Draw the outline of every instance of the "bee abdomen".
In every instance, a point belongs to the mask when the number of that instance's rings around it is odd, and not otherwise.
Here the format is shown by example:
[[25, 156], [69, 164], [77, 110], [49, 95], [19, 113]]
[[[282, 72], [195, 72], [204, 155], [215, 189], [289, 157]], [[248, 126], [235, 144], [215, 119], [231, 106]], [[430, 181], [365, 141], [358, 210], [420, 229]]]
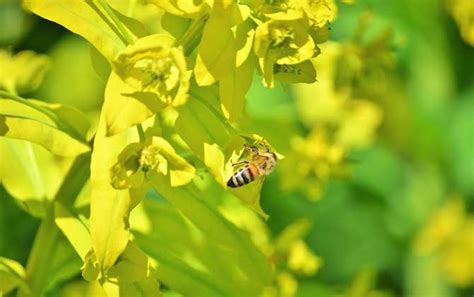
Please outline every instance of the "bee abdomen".
[[255, 179], [254, 175], [248, 165], [233, 174], [231, 178], [227, 181], [227, 186], [230, 187], [234, 188], [243, 186], [251, 182]]

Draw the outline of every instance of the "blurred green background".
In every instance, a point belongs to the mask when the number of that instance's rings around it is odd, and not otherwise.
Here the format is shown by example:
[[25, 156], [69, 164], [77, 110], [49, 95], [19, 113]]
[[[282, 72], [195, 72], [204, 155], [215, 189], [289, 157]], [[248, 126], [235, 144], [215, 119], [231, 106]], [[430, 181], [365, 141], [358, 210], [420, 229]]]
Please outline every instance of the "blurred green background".
[[[389, 1], [359, 0], [351, 5], [338, 3], [339, 9], [336, 21], [331, 24], [330, 45], [322, 45], [322, 54], [316, 60], [319, 82], [310, 87], [277, 85], [274, 89], [266, 89], [258, 76], [248, 93], [245, 117], [240, 124], [242, 130], [255, 132], [265, 137], [285, 157], [276, 172], [267, 178], [262, 193], [262, 207], [271, 216], [267, 223], [273, 238], [298, 219], [306, 218], [311, 222], [311, 228], [304, 234], [305, 243], [323, 262], [315, 274], [298, 277], [298, 296], [390, 296], [439, 297], [474, 296], [474, 47], [461, 37], [460, 30], [474, 32], [474, 6], [469, 0], [465, 1], [470, 18], [463, 22], [453, 16], [453, 7], [464, 1], [408, 0]], [[0, 46], [14, 52], [29, 50], [48, 55], [52, 61], [40, 88], [26, 97], [73, 105], [86, 112], [94, 124], [99, 115], [105, 83], [92, 67], [90, 44], [57, 25], [29, 14], [15, 1], [1, 0], [0, 5]], [[25, 265], [39, 221], [20, 209], [0, 185], [0, 256], [14, 259]], [[344, 159], [332, 157], [340, 148], [348, 154]], [[312, 162], [315, 166], [305, 171], [301, 168]], [[316, 156], [312, 153], [317, 150], [322, 152]]]

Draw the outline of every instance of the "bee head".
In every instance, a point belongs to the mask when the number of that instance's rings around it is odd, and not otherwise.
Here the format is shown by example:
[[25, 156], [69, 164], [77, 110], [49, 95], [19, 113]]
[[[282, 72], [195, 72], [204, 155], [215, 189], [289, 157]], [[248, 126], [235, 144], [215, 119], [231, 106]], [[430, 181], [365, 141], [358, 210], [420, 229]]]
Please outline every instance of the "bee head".
[[252, 146], [245, 144], [245, 149], [249, 154], [254, 155], [258, 155], [259, 153], [259, 151], [258, 147], [254, 146]]

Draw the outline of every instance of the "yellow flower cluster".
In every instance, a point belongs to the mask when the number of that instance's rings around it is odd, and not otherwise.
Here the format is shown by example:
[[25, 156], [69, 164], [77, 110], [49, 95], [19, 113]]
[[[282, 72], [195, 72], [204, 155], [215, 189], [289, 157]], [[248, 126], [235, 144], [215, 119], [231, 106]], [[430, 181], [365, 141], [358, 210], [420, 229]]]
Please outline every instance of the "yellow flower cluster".
[[116, 189], [123, 189], [138, 188], [142, 186], [147, 179], [154, 174], [170, 175], [170, 181], [172, 186], [182, 185], [187, 183], [194, 177], [195, 169], [181, 157], [177, 154], [170, 144], [164, 138], [158, 137], [153, 137], [143, 142], [136, 143], [132, 143], [125, 147], [118, 157], [116, 162], [110, 170], [110, 181], [112, 186]]
[[127, 47], [112, 64], [114, 70], [122, 80], [132, 87], [135, 92], [146, 92], [156, 95], [164, 104], [176, 106], [184, 104], [187, 99], [187, 93], [189, 86], [190, 73], [186, 68], [186, 63], [184, 55], [181, 48], [173, 47], [174, 40], [171, 36], [159, 35], [151, 35], [140, 39], [134, 44]]
[[[310, 199], [318, 199], [327, 182], [334, 177], [346, 176], [348, 172], [348, 167], [345, 160], [347, 152], [353, 149], [366, 147], [371, 144], [376, 130], [382, 121], [382, 112], [379, 106], [371, 101], [355, 97], [355, 89], [351, 82], [342, 87], [337, 86], [335, 78], [348, 69], [343, 69], [338, 66], [341, 60], [346, 59], [350, 53], [345, 50], [347, 46], [336, 43], [331, 42], [321, 45], [324, 53], [315, 63], [319, 71], [319, 83], [309, 85], [299, 85], [293, 89], [301, 117], [310, 130], [306, 138], [296, 137], [291, 140], [292, 153], [286, 155], [285, 162], [282, 162], [282, 187], [286, 190], [304, 190]], [[363, 92], [368, 96], [373, 96], [367, 92]]]
[[[250, 6], [254, 9], [256, 16], [261, 23], [256, 27], [254, 49], [264, 76], [264, 83], [268, 86], [273, 86], [273, 75], [283, 81], [296, 82], [314, 82], [316, 74], [310, 59], [318, 55], [320, 51], [316, 44], [327, 41], [329, 23], [335, 19], [337, 8], [332, 0], [314, 0], [310, 1], [292, 0], [284, 1], [250, 1]], [[289, 73], [291, 78], [286, 77]]]
[[453, 197], [431, 215], [423, 228], [415, 239], [413, 248], [416, 253], [420, 255], [436, 255], [440, 269], [444, 272], [444, 276], [451, 284], [461, 287], [466, 287], [474, 284], [474, 262], [470, 260], [474, 254], [474, 215], [466, 213], [462, 199], [457, 197]]
[[40, 84], [49, 65], [49, 60], [47, 56], [37, 54], [31, 51], [23, 51], [14, 55], [4, 50], [0, 50], [0, 88], [15, 93], [26, 93], [35, 90]]

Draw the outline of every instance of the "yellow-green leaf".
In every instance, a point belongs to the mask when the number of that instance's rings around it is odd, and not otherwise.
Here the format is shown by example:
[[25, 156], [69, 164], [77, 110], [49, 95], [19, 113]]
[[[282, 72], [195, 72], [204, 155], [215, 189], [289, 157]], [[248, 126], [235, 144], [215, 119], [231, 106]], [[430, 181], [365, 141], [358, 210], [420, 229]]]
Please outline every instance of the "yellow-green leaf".
[[[215, 179], [222, 187], [227, 188], [227, 182], [233, 173], [233, 168], [232, 163], [236, 162], [244, 148], [244, 138], [239, 135], [225, 123], [226, 119], [222, 115], [217, 117], [218, 111], [216, 106], [217, 100], [211, 88], [206, 90], [201, 87], [201, 93], [205, 98], [193, 93], [188, 103], [184, 107], [180, 108], [179, 115], [176, 121], [176, 130], [181, 137], [195, 154], [199, 157], [204, 164], [208, 167], [209, 171]], [[231, 192], [247, 205], [265, 218], [267, 217], [259, 205], [261, 184], [259, 187], [255, 182]], [[253, 142], [257, 140], [253, 137], [249, 137], [249, 141]]]
[[11, 116], [0, 115], [0, 135], [11, 138], [26, 140], [37, 143], [41, 145], [53, 153], [62, 156], [75, 156], [89, 151], [90, 149], [87, 145], [71, 137], [67, 134], [42, 123], [34, 120]]
[[194, 69], [195, 78], [198, 85], [205, 86], [211, 85], [229, 72], [235, 65], [237, 49], [234, 35], [229, 24], [229, 20], [222, 15], [216, 13], [211, 15], [206, 24], [200, 44], [198, 48], [198, 54]]
[[87, 253], [91, 250], [92, 246], [91, 238], [89, 232], [89, 231], [84, 222], [79, 219], [76, 215], [66, 208], [59, 203], [55, 203], [54, 208], [55, 223], [61, 230], [83, 261], [85, 260]]
[[[178, 112], [180, 113], [176, 121], [176, 130], [178, 133], [188, 145], [209, 168], [210, 171], [221, 185], [226, 186], [227, 179], [232, 173], [230, 158], [234, 154], [234, 150], [243, 149], [243, 141], [241, 138], [239, 143], [231, 143], [237, 136], [234, 131], [230, 131], [227, 126], [223, 123], [224, 117], [220, 119], [214, 114], [204, 104], [206, 99], [199, 97], [191, 97], [188, 103]], [[215, 106], [209, 105], [211, 103], [206, 103], [211, 108], [217, 110]], [[201, 94], [195, 94], [195, 96], [201, 96]]]
[[133, 282], [142, 280], [154, 276], [153, 266], [152, 263], [146, 254], [141, 250], [132, 242], [128, 242], [128, 244], [122, 255], [118, 259], [116, 264], [111, 268], [109, 270], [107, 274], [108, 279], [112, 281], [123, 282]]
[[84, 115], [75, 109], [57, 104], [49, 104], [34, 100], [24, 100], [19, 102], [8, 99], [0, 99], [0, 135], [12, 138], [27, 140], [39, 144], [49, 150], [53, 153], [62, 156], [75, 156], [89, 151], [90, 149], [87, 143], [86, 135], [89, 128], [88, 121]]
[[19, 286], [28, 291], [28, 286], [25, 280], [25, 270], [21, 264], [13, 260], [1, 257], [0, 258], [0, 295], [3, 293], [7, 293]]
[[270, 217], [265, 212], [261, 207], [260, 203], [260, 199], [263, 180], [260, 179], [242, 187], [235, 188], [229, 189], [230, 192], [241, 200], [253, 210], [261, 216], [266, 220]]
[[208, 1], [200, 1], [178, 0], [171, 0], [173, 1], [165, 0], [149, 0], [148, 2], [153, 4], [167, 12], [174, 15], [190, 18], [195, 18], [202, 14], [210, 9]]
[[162, 16], [161, 20], [161, 24], [164, 30], [168, 31], [177, 41], [181, 36], [183, 36], [186, 31], [191, 23], [191, 20], [186, 18], [180, 17], [176, 15], [166, 12]]
[[253, 59], [249, 59], [239, 67], [231, 70], [231, 72], [221, 78], [220, 81], [219, 89], [221, 104], [221, 108], [225, 117], [229, 119], [229, 121], [234, 122], [240, 117], [243, 111], [245, 100], [245, 95], [250, 87], [253, 79], [254, 65]]
[[255, 28], [254, 30], [255, 25], [251, 19], [247, 19], [247, 20], [236, 26], [231, 29], [235, 37], [237, 50], [236, 57], [236, 62], [235, 66], [240, 67], [247, 59], [252, 49], [253, 41], [255, 33]]
[[[227, 236], [219, 237], [212, 229], [204, 227], [206, 222], [204, 217], [198, 225], [186, 218], [181, 211], [168, 204], [162, 203], [153, 199], [145, 199], [142, 205], [133, 212], [131, 219], [131, 226], [137, 244], [153, 258], [158, 261], [156, 272], [159, 278], [163, 283], [186, 296], [231, 296], [237, 291], [243, 296], [257, 296], [263, 284], [259, 277], [250, 277], [253, 273], [246, 270], [259, 270], [260, 262], [256, 261], [249, 267], [246, 257], [252, 254], [258, 259], [262, 259], [256, 250], [255, 246], [234, 245], [230, 246], [225, 242]], [[222, 190], [213, 182], [213, 189], [204, 189], [209, 195], [204, 200], [211, 200], [211, 195], [222, 197], [222, 192], [213, 192]], [[209, 202], [210, 208], [215, 208], [215, 203]], [[247, 236], [241, 243], [247, 242]], [[247, 254], [243, 254], [241, 248], [243, 248]], [[195, 203], [191, 201], [190, 208]], [[188, 200], [195, 200], [191, 196]]]
[[160, 296], [160, 286], [155, 275], [153, 266], [148, 256], [136, 246], [133, 242], [129, 242], [126, 248], [114, 266], [110, 268], [107, 274], [107, 280], [103, 285], [103, 287], [108, 294], [109, 297], [115, 296], [119, 297], [138, 296], [149, 297]]
[[[231, 292], [236, 289], [233, 285], [241, 286], [230, 281], [239, 279], [239, 284], [246, 284], [245, 290], [252, 292], [249, 296], [256, 296], [271, 279], [271, 271], [266, 258], [255, 247], [246, 233], [237, 228], [223, 217], [215, 204], [202, 196], [202, 192], [191, 185], [176, 187], [163, 186], [163, 182], [157, 178], [151, 181], [157, 192], [174, 206], [202, 232], [202, 236], [194, 235], [198, 238], [206, 237], [198, 242], [203, 250], [208, 249], [202, 245], [207, 243], [216, 251], [198, 257], [205, 257], [195, 260], [191, 254], [198, 251], [192, 250], [187, 252], [179, 248], [175, 251], [179, 254], [166, 252], [177, 248], [174, 244], [174, 239], [170, 243], [160, 241], [160, 246], [166, 246], [167, 248], [157, 250], [146, 244], [145, 250], [158, 260], [157, 272], [160, 277], [164, 276], [164, 281], [184, 293], [195, 288], [199, 291], [203, 290], [211, 296], [229, 296], [225, 292]], [[227, 269], [230, 263], [225, 263], [229, 258], [232, 254], [234, 266], [239, 272]], [[215, 277], [210, 278], [205, 275], [210, 273]], [[181, 276], [185, 281], [180, 283]], [[183, 274], [183, 269], [188, 272]]]
[[56, 157], [38, 145], [20, 140], [5, 138], [0, 138], [0, 182], [5, 188], [19, 203], [25, 210], [34, 216], [39, 217], [43, 217], [45, 213], [45, 200], [52, 200], [64, 178], [65, 171], [64, 167], [67, 167], [67, 162]]
[[110, 61], [114, 59], [121, 51], [125, 49], [125, 42], [120, 36], [107, 14], [97, 1], [69, 0], [58, 1], [56, 0], [24, 0], [23, 2], [26, 8], [39, 16], [57, 23], [63, 26], [69, 30], [81, 36], [87, 40], [93, 45]]
[[129, 232], [128, 219], [129, 213], [133, 207], [140, 199], [141, 189], [129, 189], [119, 190], [113, 187], [111, 183], [111, 170], [117, 159], [120, 153], [132, 139], [125, 133], [110, 137], [106, 137], [106, 126], [104, 113], [102, 114], [95, 140], [91, 164], [91, 182], [92, 187], [90, 227], [93, 247], [98, 264], [105, 271], [113, 265], [126, 246], [129, 239]]

